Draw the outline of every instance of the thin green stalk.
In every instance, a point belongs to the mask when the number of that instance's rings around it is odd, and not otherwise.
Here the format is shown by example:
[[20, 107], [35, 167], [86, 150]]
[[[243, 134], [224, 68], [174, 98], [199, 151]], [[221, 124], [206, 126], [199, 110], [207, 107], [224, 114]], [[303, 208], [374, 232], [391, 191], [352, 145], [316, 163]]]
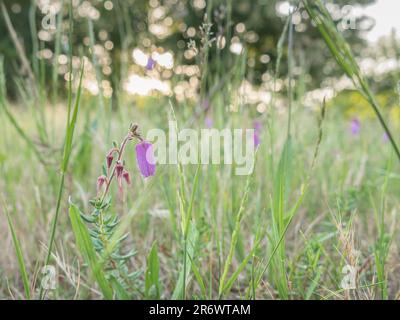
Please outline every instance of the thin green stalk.
[[9, 213], [7, 207], [7, 205], [3, 197], [1, 197], [2, 202], [2, 206], [7, 218], [8, 225], [10, 230], [14, 247], [18, 262], [19, 267], [24, 288], [25, 292], [26, 299], [31, 299], [31, 292], [30, 288], [28, 275], [27, 273], [23, 255], [22, 249], [18, 238], [12, 221]]
[[183, 298], [185, 301], [186, 297], [186, 281], [187, 259], [188, 254], [187, 249], [187, 241], [188, 235], [191, 219], [194, 200], [198, 184], [198, 180], [201, 166], [200, 163], [197, 167], [193, 183], [191, 196], [189, 204], [185, 213], [185, 217], [183, 225], [184, 226], [183, 230], [184, 234], [184, 240], [183, 271], [184, 269], [183, 275], [184, 273], [183, 282]]
[[187, 258], [187, 235], [185, 235], [184, 240], [184, 246], [183, 263], [183, 276], [184, 274], [183, 281], [183, 300], [186, 300], [186, 272], [187, 266], [186, 262]]
[[0, 104], [5, 113], [6, 116], [17, 132], [26, 143], [32, 150], [37, 157], [40, 163], [46, 166], [46, 162], [44, 158], [37, 148], [33, 141], [31, 140], [19, 124], [17, 120], [14, 116], [10, 111], [7, 105], [6, 98], [6, 86], [4, 68], [4, 60], [2, 56], [0, 56]]
[[[62, 0], [61, 3], [61, 8], [59, 14], [58, 12], [57, 22], [56, 33], [54, 49], [54, 56], [52, 70], [52, 84], [53, 90], [52, 94], [53, 104], [53, 108], [55, 107], [58, 99], [58, 58], [60, 54], [61, 46], [62, 25], [63, 19], [63, 14], [64, 0]], [[53, 113], [54, 115], [54, 110]]]
[[[79, 109], [81, 92], [82, 88], [82, 82], [84, 71], [84, 60], [82, 60], [82, 64], [80, 72], [80, 77], [79, 84], [71, 119], [70, 122], [67, 122], [64, 146], [64, 150], [61, 168], [61, 177], [58, 192], [57, 199], [56, 210], [51, 229], [47, 255], [45, 261], [45, 265], [48, 265], [51, 257], [57, 225], [60, 209], [64, 186], [65, 175], [66, 175], [68, 169], [68, 165], [72, 149], [73, 136], [74, 134]], [[40, 298], [43, 299], [43, 288], [41, 288], [40, 294]], [[71, 105], [69, 105], [68, 110], [71, 110]], [[72, 95], [72, 92], [69, 92], [69, 95]], [[70, 115], [70, 111], [68, 112]]]
[[241, 200], [240, 206], [236, 215], [235, 226], [231, 237], [231, 241], [228, 255], [225, 262], [222, 275], [220, 280], [219, 291], [219, 298], [221, 298], [225, 288], [226, 279], [232, 262], [236, 246], [239, 236], [240, 228], [244, 212], [245, 204], [246, 204], [250, 188], [250, 184], [252, 175], [248, 175], [244, 193]]
[[288, 110], [287, 131], [287, 138], [289, 138], [291, 133], [291, 120], [292, 114], [293, 94], [292, 85], [293, 73], [292, 68], [293, 70], [293, 26], [294, 28], [292, 21], [292, 12], [289, 17], [289, 21], [288, 50], [288, 83]]
[[306, 10], [316, 25], [319, 32], [339, 65], [348, 77], [350, 78], [354, 85], [369, 103], [376, 115], [381, 125], [386, 133], [399, 161], [400, 159], [400, 151], [395, 140], [394, 140], [393, 135], [382, 115], [381, 109], [374, 96], [355, 59], [351, 49], [341, 33], [337, 29], [328, 11], [320, 0], [302, 0]]
[[32, 43], [32, 58], [33, 70], [36, 77], [40, 76], [39, 75], [39, 69], [38, 58], [37, 54], [39, 50], [37, 32], [35, 14], [36, 16], [36, 1], [32, 0], [31, 3], [29, 11], [29, 20], [31, 33]]
[[88, 18], [87, 20], [88, 24], [88, 31], [90, 42], [90, 46], [92, 58], [93, 68], [94, 66], [96, 76], [97, 84], [99, 91], [98, 95], [101, 113], [105, 112], [104, 111], [104, 108], [103, 93], [101, 81], [102, 79], [101, 72], [100, 72], [98, 60], [96, 56], [94, 48], [95, 44], [95, 39], [92, 20]]

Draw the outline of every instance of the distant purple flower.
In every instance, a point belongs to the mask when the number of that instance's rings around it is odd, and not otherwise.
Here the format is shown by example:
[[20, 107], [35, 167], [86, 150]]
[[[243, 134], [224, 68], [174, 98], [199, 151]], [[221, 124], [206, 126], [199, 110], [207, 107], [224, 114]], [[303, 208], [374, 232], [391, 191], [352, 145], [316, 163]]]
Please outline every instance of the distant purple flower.
[[353, 118], [351, 121], [350, 129], [353, 136], [355, 136], [359, 134], [361, 129], [361, 125], [359, 120], [357, 118]]
[[146, 178], [155, 174], [156, 169], [152, 144], [146, 141], [142, 141], [135, 146], [136, 154], [137, 164], [142, 175]]
[[146, 68], [145, 66], [146, 70], [152, 71], [155, 66], [156, 61], [151, 57], [149, 57], [147, 61]]
[[255, 131], [259, 132], [257, 133], [261, 132], [262, 128], [262, 124], [261, 121], [257, 120], [256, 119], [253, 123], [253, 128], [254, 126]]
[[206, 98], [201, 102], [201, 106], [204, 110], [208, 110], [210, 107], [210, 102], [208, 98]]
[[384, 143], [387, 143], [389, 141], [389, 137], [387, 133], [385, 131], [382, 138], [382, 139]]
[[262, 128], [262, 124], [259, 120], [255, 120], [253, 123], [254, 133], [254, 147], [256, 148], [260, 145], [261, 141], [260, 137]]
[[213, 126], [213, 120], [210, 116], [206, 116], [204, 120], [205, 124], [206, 127], [208, 128], [212, 128]]
[[260, 140], [259, 134], [255, 129], [253, 137], [254, 139], [254, 147], [256, 148], [260, 145], [261, 141]]

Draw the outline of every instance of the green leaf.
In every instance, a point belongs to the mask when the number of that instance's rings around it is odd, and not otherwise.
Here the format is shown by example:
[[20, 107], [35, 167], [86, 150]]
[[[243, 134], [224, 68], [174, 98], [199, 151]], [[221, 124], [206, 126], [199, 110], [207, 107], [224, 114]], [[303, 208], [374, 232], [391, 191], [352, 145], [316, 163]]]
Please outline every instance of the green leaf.
[[259, 240], [254, 246], [250, 252], [241, 263], [237, 269], [232, 275], [226, 282], [226, 283], [222, 288], [220, 294], [221, 297], [225, 292], [229, 291], [232, 286], [238, 277], [240, 273], [241, 273], [252, 257], [257, 249], [260, 242]]
[[220, 298], [225, 291], [226, 285], [226, 280], [234, 255], [235, 248], [239, 238], [241, 224], [244, 213], [245, 205], [246, 205], [250, 188], [250, 183], [253, 176], [249, 174], [243, 195], [241, 199], [241, 203], [236, 216], [235, 226], [231, 236], [231, 240], [228, 255], [226, 259], [224, 264], [223, 271], [220, 281], [219, 288], [219, 296]]
[[[49, 242], [47, 255], [45, 261], [46, 266], [50, 259], [56, 231], [59, 214], [61, 206], [62, 195], [63, 197], [65, 175], [67, 171], [68, 167], [69, 159], [71, 154], [73, 137], [77, 119], [80, 102], [80, 99], [82, 87], [82, 82], [84, 71], [84, 62], [82, 62], [80, 73], [80, 77], [77, 94], [75, 100], [72, 119], [70, 121], [70, 116], [72, 100], [72, 92], [70, 87], [68, 95], [68, 115], [67, 119], [65, 139], [64, 143], [63, 158], [61, 164], [61, 178], [59, 184], [56, 207], [56, 210], [51, 227], [50, 234], [50, 238]], [[43, 297], [43, 290], [41, 290], [40, 295], [40, 299], [44, 298]]]
[[183, 296], [184, 288], [187, 283], [190, 273], [191, 265], [192, 265], [190, 257], [194, 256], [195, 247], [198, 240], [199, 234], [194, 224], [195, 223], [191, 223], [189, 227], [187, 237], [186, 264], [186, 271], [185, 273], [183, 267], [181, 271], [171, 299], [175, 300], [179, 299]]
[[308, 288], [306, 294], [305, 300], [309, 300], [310, 299], [312, 295], [315, 291], [319, 283], [320, 278], [323, 272], [324, 271], [320, 268], [312, 281], [312, 282]]
[[86, 222], [89, 223], [95, 223], [96, 221], [96, 220], [93, 216], [89, 216], [82, 213], [80, 214], [82, 219]]
[[25, 295], [27, 299], [31, 299], [31, 295], [28, 276], [27, 273], [26, 268], [20, 243], [17, 236], [10, 216], [5, 202], [3, 198], [2, 200], [3, 204], [3, 209], [6, 215], [9, 228], [12, 236], [12, 240], [17, 258], [20, 271], [22, 279], [25, 292]]
[[193, 273], [199, 286], [200, 286], [201, 291], [203, 296], [205, 297], [207, 293], [206, 292], [206, 288], [203, 279], [199, 270], [195, 264], [191, 256], [188, 256], [190, 259]]
[[149, 254], [147, 258], [147, 268], [145, 278], [145, 294], [146, 298], [156, 299], [160, 299], [160, 293], [159, 270], [159, 264], [157, 244], [156, 241], [153, 244]]
[[186, 236], [189, 223], [190, 223], [193, 206], [194, 201], [197, 188], [199, 179], [199, 175], [201, 166], [201, 164], [199, 164], [196, 169], [196, 171], [193, 183], [192, 191], [190, 199], [190, 202], [186, 213], [186, 217], [185, 220], [186, 224], [184, 229], [184, 233]]
[[83, 256], [85, 261], [88, 265], [103, 294], [106, 299], [112, 299], [113, 295], [113, 291], [105, 276], [104, 272], [101, 268], [97, 263], [97, 258], [89, 232], [86, 226], [83, 222], [80, 215], [79, 209], [75, 205], [71, 203], [69, 209], [69, 215], [78, 248]]
[[115, 290], [116, 295], [118, 299], [123, 300], [130, 300], [131, 298], [129, 294], [116, 278], [112, 276], [110, 279], [110, 281], [112, 285]]

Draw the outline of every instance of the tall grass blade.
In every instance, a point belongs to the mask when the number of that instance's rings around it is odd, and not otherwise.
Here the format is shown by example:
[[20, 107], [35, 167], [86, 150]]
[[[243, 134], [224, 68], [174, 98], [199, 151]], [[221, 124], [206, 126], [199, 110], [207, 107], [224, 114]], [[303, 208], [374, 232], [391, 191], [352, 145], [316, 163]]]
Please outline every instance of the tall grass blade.
[[191, 259], [194, 255], [196, 245], [198, 240], [199, 234], [194, 223], [191, 223], [189, 227], [186, 242], [187, 243], [186, 250], [184, 250], [185, 254], [185, 262], [186, 268], [183, 268], [179, 274], [178, 281], [173, 292], [171, 299], [175, 300], [180, 299], [185, 296], [186, 287], [188, 279], [190, 274], [190, 270], [192, 265]]
[[46, 165], [46, 162], [44, 158], [37, 148], [33, 141], [29, 137], [27, 133], [22, 128], [15, 117], [8, 108], [6, 100], [6, 85], [4, 69], [4, 58], [0, 55], [0, 103], [3, 110], [7, 118], [20, 136], [25, 141], [28, 146], [34, 153], [38, 159], [41, 164]]
[[391, 144], [399, 160], [400, 160], [400, 151], [390, 129], [382, 115], [381, 108], [371, 90], [367, 81], [363, 75], [355, 59], [351, 49], [341, 33], [337, 29], [331, 16], [321, 0], [302, 0], [303, 3], [308, 13], [316, 25], [322, 37], [339, 65], [345, 73], [352, 81], [356, 89], [361, 93], [371, 106], [388, 137]]
[[21, 246], [18, 238], [16, 234], [14, 226], [8, 211], [7, 205], [5, 201], [2, 196], [2, 206], [7, 218], [8, 225], [10, 230], [15, 251], [17, 258], [18, 263], [24, 288], [26, 299], [31, 299], [31, 293], [28, 276], [26, 269], [25, 263]]
[[220, 280], [219, 289], [219, 296], [220, 298], [226, 289], [226, 285], [225, 284], [228, 274], [233, 258], [237, 242], [239, 237], [240, 229], [241, 224], [244, 213], [244, 211], [248, 196], [250, 188], [250, 184], [252, 175], [249, 175], [246, 184], [245, 189], [241, 201], [240, 206], [236, 215], [235, 226], [231, 237], [231, 241], [228, 255], [224, 264], [223, 272]]
[[[48, 248], [48, 252], [45, 261], [45, 266], [49, 263], [52, 251], [57, 225], [61, 204], [61, 200], [63, 195], [65, 175], [67, 171], [70, 157], [72, 149], [72, 145], [75, 128], [79, 109], [81, 93], [82, 89], [82, 82], [84, 71], [84, 62], [82, 62], [80, 73], [80, 77], [77, 94], [76, 96], [71, 119], [66, 125], [66, 132], [65, 137], [63, 157], [61, 165], [61, 177], [58, 192], [56, 210], [53, 220], [51, 228], [50, 237]], [[68, 107], [68, 114], [70, 114], [71, 106], [70, 104]], [[72, 92], [69, 92], [69, 95], [72, 95]], [[41, 294], [41, 298], [44, 296]], [[43, 289], [41, 292], [43, 293]]]
[[153, 299], [159, 299], [161, 292], [159, 277], [159, 263], [157, 246], [157, 242], [154, 242], [152, 246], [149, 254], [147, 258], [147, 268], [145, 276], [145, 294], [146, 298]]

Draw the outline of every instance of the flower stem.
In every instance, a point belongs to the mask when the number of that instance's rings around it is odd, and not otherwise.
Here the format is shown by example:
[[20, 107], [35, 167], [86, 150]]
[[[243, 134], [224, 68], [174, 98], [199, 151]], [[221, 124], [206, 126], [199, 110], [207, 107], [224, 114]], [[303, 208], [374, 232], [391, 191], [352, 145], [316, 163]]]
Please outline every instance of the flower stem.
[[105, 190], [101, 198], [101, 202], [103, 202], [105, 198], [105, 197], [109, 191], [110, 186], [113, 179], [115, 175], [116, 167], [116, 166], [121, 159], [125, 149], [126, 145], [128, 141], [132, 140], [132, 134], [130, 131], [127, 136], [124, 139], [119, 150], [118, 155], [117, 161], [115, 163], [113, 169], [109, 178], [107, 176], [106, 186]]

